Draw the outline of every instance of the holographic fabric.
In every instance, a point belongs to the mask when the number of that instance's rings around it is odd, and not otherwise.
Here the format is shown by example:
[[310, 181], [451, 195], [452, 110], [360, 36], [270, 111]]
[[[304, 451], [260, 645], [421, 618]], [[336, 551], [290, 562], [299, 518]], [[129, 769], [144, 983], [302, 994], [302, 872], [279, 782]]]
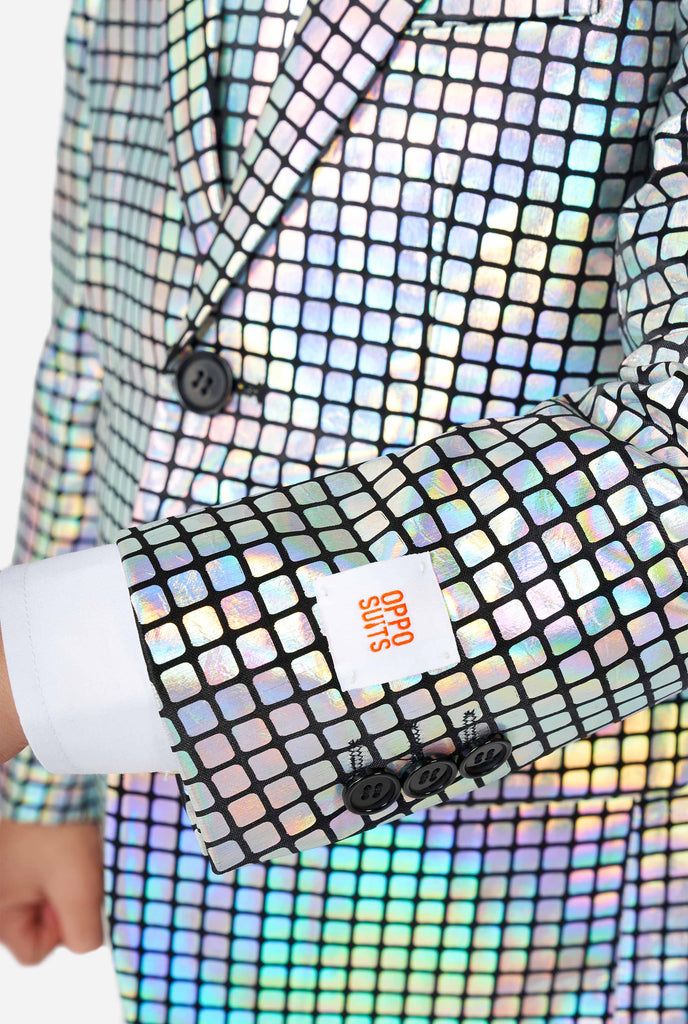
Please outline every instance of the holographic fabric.
[[[398, 456], [385, 456], [308, 482], [131, 530], [118, 542], [146, 655], [197, 824], [216, 871], [333, 842], [414, 809], [457, 798], [475, 788], [476, 780], [458, 779], [441, 794], [413, 802], [401, 796], [388, 810], [361, 817], [343, 807], [342, 786], [357, 768], [384, 767], [399, 773], [413, 756], [459, 752], [465, 744], [502, 732], [513, 745], [512, 761], [479, 781], [488, 784], [556, 749], [677, 694], [686, 684], [680, 654], [688, 576], [679, 559], [666, 558], [686, 513], [679, 476], [580, 417], [559, 398], [537, 414], [457, 429]], [[459, 643], [459, 660], [450, 668], [345, 693], [340, 687], [314, 599], [314, 578], [421, 550], [430, 554]], [[637, 561], [656, 559], [642, 574], [628, 570], [634, 552]], [[648, 522], [648, 501], [657, 512]]]
[[389, 1024], [535, 1022], [595, 1024], [685, 1024], [688, 989], [686, 910], [687, 797], [625, 797], [613, 799], [474, 806], [452, 805], [418, 812], [399, 823], [382, 825], [339, 843], [269, 863], [245, 865], [229, 875], [214, 875], [187, 825], [180, 832], [176, 784], [159, 776], [128, 776], [111, 792], [107, 876], [112, 902], [112, 939], [126, 1021], [152, 1024]]
[[[154, 681], [183, 760], [186, 809], [172, 780], [143, 776], [110, 779], [107, 857], [113, 947], [128, 1021], [180, 1024], [411, 1024], [484, 1021], [687, 1024], [686, 823], [688, 704], [685, 700], [685, 420], [687, 3], [643, 0], [473, 0], [289, 3], [278, 0], [78, 0], [70, 23], [68, 84], [56, 201], [56, 314], [40, 373], [17, 557], [35, 557], [127, 533], [121, 547]], [[462, 659], [453, 676], [419, 678], [363, 695], [361, 707], [337, 695], [308, 591], [311, 574], [404, 553], [429, 549], [451, 599]], [[347, 745], [392, 766], [413, 752], [407, 723], [418, 717], [424, 750], [460, 743], [467, 709], [481, 729], [501, 725], [515, 746], [508, 773], [470, 792], [463, 781], [436, 806], [397, 808], [395, 821], [346, 821], [340, 804]], [[225, 410], [213, 418], [183, 411], [166, 364], [182, 344], [213, 349], [227, 359], [240, 386]], [[12, 815], [61, 820], [53, 781], [33, 768], [30, 800], [20, 789], [27, 758], [4, 781]], [[201, 853], [188, 810], [223, 875]]]
[[[386, 29], [372, 46], [360, 27], [352, 50], [343, 44], [340, 26], [370, 18], [357, 2], [341, 3], [304, 16], [280, 61], [252, 63], [251, 78], [270, 65], [276, 77], [254, 121], [241, 121], [243, 147], [229, 191], [219, 206], [221, 165], [205, 158], [219, 121], [198, 89], [199, 149], [179, 146], [191, 108], [181, 85], [195, 66], [178, 46], [181, 13], [168, 7], [168, 120], [179, 122], [172, 155], [200, 253], [190, 301], [168, 339], [174, 353], [189, 343], [213, 346], [227, 356], [237, 379], [255, 389], [217, 417], [183, 416], [178, 404], [159, 403], [173, 419], [151, 439], [134, 515], [142, 523], [208, 502], [222, 507], [135, 532], [121, 544], [149, 664], [182, 762], [192, 812], [217, 870], [227, 870], [249, 859], [330, 843], [371, 824], [343, 810], [341, 793], [354, 745], [363, 764], [399, 765], [415, 750], [455, 750], [463, 728], [506, 731], [515, 747], [511, 770], [530, 769], [543, 756], [678, 694], [685, 684], [681, 654], [685, 576], [677, 557], [685, 509], [680, 468], [687, 458], [662, 410], [680, 403], [667, 345], [685, 342], [682, 116], [672, 113], [685, 70], [681, 59], [667, 85], [677, 11], [643, 9], [650, 38], [631, 32], [642, 9], [612, 5], [585, 13], [561, 4], [515, 21], [494, 4], [470, 3], [459, 21], [408, 18], [399, 42], [350, 115], [335, 74], [309, 79], [316, 56], [346, 69], [363, 46], [385, 56]], [[342, 699], [313, 606], [311, 578], [317, 575], [415, 550], [430, 550], [454, 614], [463, 662], [441, 680], [422, 677]], [[590, 346], [588, 334], [618, 339], [625, 353], [615, 382], [580, 388], [583, 354], [593, 375], [607, 345]], [[337, 110], [342, 124], [322, 155], [306, 139], [320, 111], [328, 128]], [[662, 257], [645, 237], [658, 223], [635, 213], [647, 206], [662, 210]], [[492, 382], [473, 412], [510, 414], [470, 421], [476, 375]], [[362, 467], [290, 486], [342, 460]], [[607, 796], [623, 790], [622, 771], [601, 771]], [[674, 747], [664, 785], [686, 782]], [[633, 187], [642, 161], [653, 160], [655, 175]], [[525, 375], [506, 352], [522, 347]], [[438, 439], [440, 423], [469, 420]], [[674, 300], [651, 300], [647, 283]], [[282, 482], [270, 496], [243, 495]], [[426, 437], [425, 443], [398, 456], [401, 446]], [[620, 101], [638, 95], [634, 116]], [[318, 80], [320, 102], [304, 95]], [[647, 340], [668, 321], [658, 346]], [[313, 771], [307, 782], [294, 750]], [[461, 780], [445, 799], [470, 789]], [[519, 403], [505, 401], [511, 380]], [[362, 462], [382, 446], [389, 455]], [[267, 686], [275, 709], [265, 716]]]

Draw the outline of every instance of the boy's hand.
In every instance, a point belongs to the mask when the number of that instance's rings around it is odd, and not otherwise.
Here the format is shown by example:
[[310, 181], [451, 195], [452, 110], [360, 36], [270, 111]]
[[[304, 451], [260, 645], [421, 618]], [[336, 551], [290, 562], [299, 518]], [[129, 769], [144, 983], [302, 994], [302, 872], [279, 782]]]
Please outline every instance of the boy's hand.
[[99, 947], [103, 940], [102, 915], [103, 883], [102, 836], [100, 825], [95, 822], [68, 823], [60, 825], [25, 824], [13, 821], [0, 821], [0, 943], [6, 946], [21, 964], [32, 965], [39, 963], [57, 946], [62, 944], [75, 953], [89, 952]]

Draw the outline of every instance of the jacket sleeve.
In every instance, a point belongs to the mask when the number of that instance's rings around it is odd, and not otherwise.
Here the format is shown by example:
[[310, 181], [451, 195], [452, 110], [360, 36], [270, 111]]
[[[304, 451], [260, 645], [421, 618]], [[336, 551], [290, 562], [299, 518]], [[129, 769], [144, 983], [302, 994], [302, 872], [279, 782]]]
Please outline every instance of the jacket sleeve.
[[[65, 45], [66, 67], [65, 93], [59, 142], [52, 225], [53, 310], [50, 328], [38, 368], [14, 561], [29, 561], [96, 544], [96, 508], [93, 490], [92, 460], [94, 429], [100, 394], [101, 368], [83, 318], [83, 297], [90, 139], [87, 99], [87, 49], [93, 22], [89, 12], [94, 0], [75, 0], [70, 14]], [[101, 816], [105, 781], [93, 776], [55, 776], [44, 770], [28, 748], [7, 765], [0, 767], [0, 817], [49, 823]]]
[[[659, 702], [674, 699], [688, 684], [688, 559], [688, 279], [686, 269], [688, 206], [688, 84], [685, 49], [668, 84], [653, 132], [649, 175], [621, 208], [615, 254], [623, 358], [617, 379], [542, 402], [525, 415], [481, 419], [407, 450], [218, 507], [206, 508], [126, 532], [119, 543], [143, 650], [179, 766], [189, 812], [216, 871], [324, 845], [439, 802], [445, 802]], [[341, 687], [314, 597], [314, 580], [357, 566], [419, 552], [429, 552], [459, 645], [452, 667], [356, 690]], [[411, 757], [436, 753], [464, 758], [496, 737], [512, 748], [508, 760], [486, 774], [463, 772], [441, 792], [417, 800], [401, 794], [390, 807], [373, 814], [352, 812], [344, 803], [345, 788], [361, 770], [401, 772]]]

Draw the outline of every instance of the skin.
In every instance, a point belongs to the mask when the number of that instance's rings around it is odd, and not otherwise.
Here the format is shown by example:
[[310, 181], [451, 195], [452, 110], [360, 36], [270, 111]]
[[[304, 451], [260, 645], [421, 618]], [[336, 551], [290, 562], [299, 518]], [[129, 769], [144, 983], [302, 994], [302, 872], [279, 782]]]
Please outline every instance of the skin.
[[[8, 948], [20, 964], [36, 965], [60, 944], [77, 953], [86, 953], [99, 947], [103, 941], [102, 907], [103, 884], [102, 831], [99, 822], [82, 822], [48, 825], [0, 820], [0, 943]], [[13, 702], [0, 634], [0, 762], [4, 762], [24, 748], [27, 743]]]
[[99, 947], [104, 942], [101, 912], [103, 893], [102, 837], [99, 823], [80, 822], [57, 825], [30, 824], [13, 821], [0, 821], [0, 943], [7, 947], [21, 965], [38, 965], [56, 946], [63, 945], [75, 953], [86, 953]]
[[5, 762], [18, 753], [26, 746], [27, 742], [21, 726], [12, 695], [2, 641], [2, 635], [0, 631], [0, 763]]

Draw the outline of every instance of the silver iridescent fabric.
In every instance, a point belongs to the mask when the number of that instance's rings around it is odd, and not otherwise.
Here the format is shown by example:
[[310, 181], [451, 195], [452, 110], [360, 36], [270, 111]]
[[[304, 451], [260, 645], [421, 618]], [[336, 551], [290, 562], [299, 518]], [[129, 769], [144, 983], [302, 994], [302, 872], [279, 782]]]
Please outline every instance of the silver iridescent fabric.
[[[111, 781], [108, 826], [113, 937], [128, 1020], [182, 1024], [280, 1024], [290, 1014], [365, 1021], [582, 1019], [685, 1024], [684, 881], [676, 856], [684, 829], [687, 773], [685, 489], [687, 134], [686, 3], [642, 0], [365, 0], [325, 0], [311, 7], [279, 0], [77, 0], [68, 35], [69, 76], [55, 206], [55, 315], [39, 374], [17, 557], [37, 557], [122, 536], [121, 549], [151, 674], [182, 763], [185, 800], [212, 861], [204, 859], [170, 781], [140, 776]], [[429, 551], [452, 611], [461, 658], [452, 671], [342, 696], [313, 608], [314, 576], [412, 551]], [[507, 734], [515, 749], [510, 764], [479, 788], [463, 779], [442, 795], [364, 820], [344, 811], [340, 796], [351, 755], [394, 769], [417, 750], [455, 750], [469, 727]], [[50, 821], [93, 810], [96, 791], [46, 777], [26, 754], [4, 778], [5, 813]], [[227, 408], [211, 418], [184, 410], [168, 367], [191, 347], [221, 353], [238, 383]]]
[[[379, 9], [344, 0], [304, 13], [253, 122], [243, 121], [243, 149], [224, 195], [210, 95], [186, 93], [196, 47], [170, 48], [167, 87], [175, 169], [200, 254], [188, 303], [168, 336], [167, 367], [190, 345], [223, 351], [244, 387], [227, 415], [194, 418], [205, 436], [191, 438], [179, 403], [159, 401], [172, 420], [151, 439], [134, 516], [156, 524], [126, 537], [120, 544], [146, 651], [174, 742], [181, 746], [185, 789], [216, 869], [341, 839], [375, 823], [344, 810], [341, 794], [355, 744], [359, 763], [397, 767], [414, 752], [413, 721], [423, 752], [455, 750], [466, 726], [505, 733], [515, 746], [510, 772], [677, 695], [686, 686], [681, 653], [685, 578], [678, 552], [686, 512], [681, 471], [687, 459], [668, 409], [681, 408], [681, 346], [685, 343], [684, 108], [674, 113], [684, 70], [682, 57], [668, 81], [654, 63], [662, 53], [668, 75], [677, 12], [652, 10], [652, 39], [629, 32], [622, 7], [557, 4], [516, 18], [496, 5], [470, 4], [457, 21], [453, 12], [391, 4]], [[429, 550], [453, 613], [462, 661], [440, 678], [417, 677], [343, 698], [313, 606], [313, 577], [415, 550]], [[585, 372], [594, 377], [612, 334], [625, 353], [615, 380], [580, 388]], [[167, 37], [187, 39], [189, 7], [168, 12]], [[423, 804], [455, 799], [475, 786], [463, 780]], [[344, 460], [356, 466], [308, 483], [293, 483]], [[187, 498], [217, 506], [176, 518]], [[193, 144], [193, 99], [202, 113], [199, 145]], [[395, 818], [414, 809], [401, 803], [379, 816]], [[182, 432], [170, 464], [162, 450]], [[260, 50], [250, 76], [260, 80]]]

